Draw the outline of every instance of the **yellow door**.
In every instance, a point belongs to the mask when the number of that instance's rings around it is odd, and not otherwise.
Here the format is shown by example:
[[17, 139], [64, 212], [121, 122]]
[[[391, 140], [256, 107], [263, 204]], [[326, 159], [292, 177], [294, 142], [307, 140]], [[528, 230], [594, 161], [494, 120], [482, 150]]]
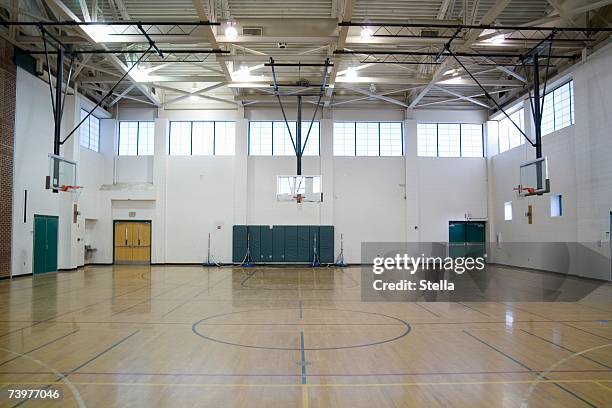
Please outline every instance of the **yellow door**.
[[150, 263], [151, 235], [150, 229], [151, 225], [150, 223], [134, 223], [133, 238], [133, 258], [132, 258], [135, 263]]
[[115, 263], [131, 263], [133, 259], [132, 241], [133, 229], [133, 223], [119, 222], [115, 224]]

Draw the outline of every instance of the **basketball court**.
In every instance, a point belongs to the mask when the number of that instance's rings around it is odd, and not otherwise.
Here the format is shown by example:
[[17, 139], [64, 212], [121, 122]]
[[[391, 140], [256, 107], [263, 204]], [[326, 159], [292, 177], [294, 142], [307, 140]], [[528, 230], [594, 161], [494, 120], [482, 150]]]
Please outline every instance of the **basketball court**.
[[610, 107], [612, 82], [612, 2], [575, 0], [407, 1], [346, 0], [265, 2], [255, 1], [25, 0], [0, 2], [0, 139], [2, 144], [0, 191], [0, 407], [612, 407], [612, 148]]

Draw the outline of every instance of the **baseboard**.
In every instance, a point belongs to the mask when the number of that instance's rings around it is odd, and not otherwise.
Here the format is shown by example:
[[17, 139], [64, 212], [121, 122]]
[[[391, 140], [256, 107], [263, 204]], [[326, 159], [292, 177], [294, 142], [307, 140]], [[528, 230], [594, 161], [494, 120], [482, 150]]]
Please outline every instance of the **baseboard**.
[[25, 277], [32, 277], [33, 275], [33, 273], [28, 273], [24, 274], [16, 275], [0, 277], [0, 280], [4, 280], [15, 279]]

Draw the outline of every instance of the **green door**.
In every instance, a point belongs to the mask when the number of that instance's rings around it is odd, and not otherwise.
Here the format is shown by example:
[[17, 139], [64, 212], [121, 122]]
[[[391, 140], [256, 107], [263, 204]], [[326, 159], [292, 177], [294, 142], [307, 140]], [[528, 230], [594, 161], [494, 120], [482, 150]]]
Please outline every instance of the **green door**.
[[481, 244], [485, 244], [485, 222], [467, 222], [466, 225], [466, 242], [468, 243]]
[[58, 241], [58, 218], [56, 217], [35, 215], [34, 220], [34, 242], [33, 265], [33, 274], [40, 274], [55, 271], [57, 271]]
[[458, 243], [462, 244], [466, 242], [465, 237], [466, 239], [466, 222], [455, 221], [453, 222], [449, 222], [449, 243], [453, 244]]

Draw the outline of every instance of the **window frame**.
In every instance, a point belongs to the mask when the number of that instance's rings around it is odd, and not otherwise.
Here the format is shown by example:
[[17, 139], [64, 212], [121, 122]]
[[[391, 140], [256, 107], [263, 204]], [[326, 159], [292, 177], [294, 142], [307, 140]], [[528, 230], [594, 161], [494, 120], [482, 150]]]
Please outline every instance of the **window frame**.
[[[484, 123], [454, 122], [419, 122], [417, 125], [417, 157], [455, 158], [485, 158], [485, 148], [484, 127]], [[440, 144], [439, 139], [440, 135], [439, 130], [439, 125], [457, 125], [459, 129], [459, 156], [440, 156]], [[480, 126], [481, 132], [481, 155], [477, 156], [463, 156], [463, 125]], [[435, 155], [419, 155], [418, 134], [418, 124], [429, 125], [435, 125], [436, 151]]]
[[[247, 156], [278, 157], [292, 157], [292, 154], [275, 154], [274, 142], [275, 138], [275, 124], [282, 124], [276, 126], [280, 126], [286, 131], [287, 125], [284, 120], [249, 120], [248, 133], [248, 138]], [[251, 123], [269, 123], [271, 132], [270, 137], [271, 143], [270, 150], [270, 154], [252, 154], [251, 149]], [[303, 154], [302, 157], [321, 157], [321, 127], [320, 120], [316, 120], [312, 122], [314, 130], [316, 122], [318, 142], [318, 146], [316, 154]], [[310, 126], [311, 121], [302, 121], [302, 133]], [[293, 132], [297, 133], [297, 121], [286, 121], [290, 124], [295, 124], [295, 128], [291, 129]], [[306, 144], [302, 148], [302, 153], [306, 152]], [[308, 137], [308, 141], [310, 141], [313, 135], [311, 133]], [[297, 135], [295, 134], [291, 133], [292, 138]], [[303, 125], [308, 124], [306, 128]], [[295, 137], [292, 142], [295, 143]], [[295, 150], [293, 155], [295, 157]]]
[[[511, 201], [507, 201], [509, 202], [504, 202], [504, 208], [503, 206], [504, 214], [504, 221], [512, 221], [513, 219], [513, 202]], [[508, 216], [508, 211], [507, 213], [508, 208], [509, 206], [509, 219]]]
[[[168, 137], [168, 141], [167, 156], [196, 156], [208, 157], [217, 156], [217, 134], [216, 136], [217, 128], [217, 123], [234, 123], [234, 127], [235, 125], [236, 121], [222, 121], [200, 120], [174, 120], [169, 122]], [[212, 154], [208, 155], [197, 154], [195, 155], [193, 153], [193, 133], [194, 123], [213, 123]], [[189, 123], [189, 154], [181, 155], [183, 154], [172, 154], [172, 123]], [[218, 156], [235, 156], [235, 127], [234, 128], [234, 154], [230, 155], [224, 154]]]
[[[120, 120], [118, 126], [117, 153], [116, 151], [117, 156], [141, 156], [139, 152], [139, 148], [140, 142], [139, 144], [140, 134], [140, 123], [156, 123], [153, 121], [125, 120]], [[137, 123], [136, 144], [135, 142], [136, 148], [136, 155], [124, 154], [120, 154], [121, 144], [121, 123]], [[154, 149], [155, 141], [155, 127], [153, 124], [153, 153], [149, 155], [149, 154], [145, 155], [143, 154], [142, 156], [155, 156], [155, 147]]]
[[[79, 132], [79, 145], [84, 148], [99, 153], [100, 151], [100, 119], [92, 113], [82, 125], [81, 123], [81, 127], [87, 124], [87, 130], [88, 134], [87, 141], [87, 145], [82, 144], [83, 140]], [[98, 125], [97, 128], [97, 135], [96, 133], [97, 138], [96, 143], [97, 149], [92, 149], [92, 142], [91, 121], [93, 117], [96, 120]], [[89, 111], [81, 106], [80, 111], [81, 118], [83, 114], [88, 115]], [[79, 119], [83, 121], [83, 118]]]
[[[340, 155], [336, 155], [333, 149], [334, 139], [332, 142], [332, 155], [339, 157], [402, 157], [405, 155], [404, 138], [404, 123], [401, 121], [335, 121], [332, 123], [339, 123], [352, 124], [353, 132], [353, 154], [349, 155], [345, 154]], [[371, 124], [375, 123], [377, 128], [378, 150], [377, 155], [357, 154], [358, 149], [357, 138], [357, 124], [359, 123]], [[396, 124], [394, 123], [400, 124], [400, 132], [401, 154], [397, 155], [381, 155], [381, 124]], [[333, 138], [335, 138], [335, 134], [332, 127]]]
[[[542, 132], [542, 136], [545, 136], [575, 124], [574, 87], [573, 78], [546, 92], [539, 102], [541, 102], [541, 106], [547, 103], [548, 98], [552, 99], [550, 106], [552, 110], [551, 114], [552, 116], [552, 130], [546, 133]], [[558, 107], [555, 101], [555, 92], [567, 86], [568, 97], [567, 106], [569, 110], [569, 124], [561, 127], [557, 127], [557, 113], [561, 110], [561, 106]], [[542, 107], [542, 117], [544, 117], [544, 110]]]

